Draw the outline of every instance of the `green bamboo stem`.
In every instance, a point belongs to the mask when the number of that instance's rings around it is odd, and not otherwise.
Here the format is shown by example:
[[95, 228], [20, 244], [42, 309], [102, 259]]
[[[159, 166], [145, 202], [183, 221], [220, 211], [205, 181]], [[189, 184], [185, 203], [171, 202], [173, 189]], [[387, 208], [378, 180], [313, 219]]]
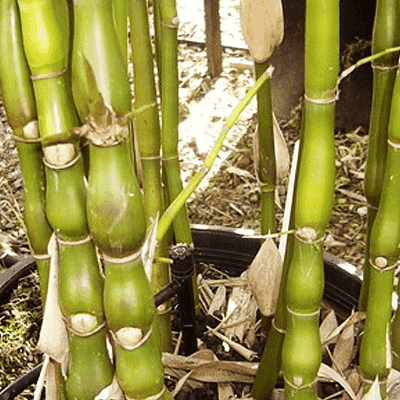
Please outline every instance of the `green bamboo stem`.
[[[106, 347], [106, 335], [98, 332], [104, 322], [101, 292], [102, 285], [97, 256], [93, 247], [89, 248], [80, 240], [88, 237], [89, 232], [86, 215], [86, 189], [84, 179], [83, 163], [79, 152], [78, 139], [72, 138], [65, 142], [44, 147], [44, 158], [46, 166], [46, 212], [48, 220], [60, 239], [60, 274], [63, 279], [60, 283], [60, 297], [70, 336], [70, 364], [67, 372], [66, 387], [69, 399], [80, 398], [91, 399], [111, 383], [113, 373]], [[78, 118], [72, 98], [69, 76], [65, 73], [69, 62], [69, 50], [62, 38], [63, 26], [58, 20], [60, 16], [55, 9], [57, 4], [47, 0], [19, 0], [25, 51], [31, 71], [39, 119], [40, 135], [44, 138], [64, 133], [78, 126]], [[85, 380], [92, 383], [83, 389], [81, 385]], [[91, 266], [85, 269], [87, 259], [90, 259]], [[76, 280], [77, 275], [82, 279]]]
[[282, 351], [282, 364], [285, 382], [285, 396], [294, 399], [317, 399], [316, 381], [322, 355], [318, 328], [320, 303], [322, 298], [324, 282], [322, 238], [332, 212], [334, 195], [335, 169], [334, 124], [334, 109], [339, 62], [339, 0], [308, 0], [306, 4], [305, 61], [305, 95], [301, 152], [299, 163], [294, 206], [294, 225], [295, 233], [293, 253], [287, 279], [287, 328]]
[[[136, 135], [142, 168], [144, 204], [145, 208], [147, 225], [151, 225], [151, 220], [162, 214], [164, 207], [162, 181], [161, 177], [160, 132], [159, 115], [156, 94], [153, 56], [150, 39], [147, 6], [147, 1], [137, 1], [131, 3], [130, 14], [131, 38], [131, 55], [134, 72], [134, 88], [135, 110], [142, 110], [135, 114]], [[168, 302], [159, 306], [158, 313], [163, 341], [163, 350], [172, 352], [173, 348], [172, 343], [170, 309], [170, 303]], [[156, 293], [169, 284], [170, 280], [168, 263], [154, 262], [151, 282], [152, 294]], [[165, 237], [156, 251], [156, 258], [163, 257], [168, 258], [168, 249]]]
[[[127, 73], [112, 18], [112, 0], [87, 1], [83, 0], [74, 3], [75, 19], [75, 28], [73, 56], [73, 85], [75, 102], [82, 119], [86, 124], [83, 130], [90, 142], [89, 150], [90, 160], [87, 209], [91, 236], [104, 258], [105, 273], [104, 290], [104, 307], [107, 324], [113, 339], [116, 375], [121, 389], [128, 398], [143, 398], [161, 393], [168, 397], [164, 384], [160, 345], [155, 346], [152, 337], [159, 337], [156, 315], [151, 289], [141, 261], [141, 249], [144, 241], [147, 223], [142, 196], [132, 162], [128, 138], [131, 97]], [[138, 110], [139, 118], [148, 108]], [[152, 367], [148, 366], [151, 353]], [[141, 375], [136, 374], [138, 370], [143, 371]]]
[[[390, 112], [390, 107], [398, 61], [398, 53], [392, 53], [378, 59], [372, 63], [373, 71], [373, 90], [369, 132], [369, 140], [365, 175], [364, 188], [368, 204], [367, 247], [364, 270], [364, 276], [359, 305], [359, 310], [366, 310], [371, 269], [372, 267], [369, 263], [369, 244], [371, 231], [379, 204], [386, 162], [387, 147], [386, 143]], [[376, 54], [388, 48], [398, 45], [400, 39], [398, 31], [400, 14], [398, 1], [390, 0], [377, 0], [372, 40], [372, 54]]]
[[227, 119], [223, 128], [213, 148], [208, 155], [202, 167], [196, 173], [184, 189], [179, 194], [164, 213], [160, 219], [157, 232], [157, 240], [159, 241], [164, 237], [181, 207], [185, 204], [187, 200], [194, 192], [202, 180], [208, 173], [216, 159], [226, 137], [229, 131], [235, 124], [240, 115], [265, 82], [270, 78], [270, 71], [265, 71], [256, 82], [254, 86], [250, 88], [245, 96]]
[[[253, 386], [251, 393], [252, 397], [257, 400], [266, 399], [270, 399], [276, 384], [281, 369], [282, 361], [281, 353], [287, 328], [287, 305], [286, 301], [287, 279], [293, 253], [294, 235], [289, 235], [285, 255], [280, 286], [279, 290], [275, 315], [271, 325], [271, 329], [264, 349], [262, 357]], [[292, 208], [291, 223], [294, 219], [294, 208]]]
[[[166, 182], [170, 200], [173, 201], [183, 188], [180, 173], [178, 153], [178, 134], [179, 112], [178, 73], [178, 41], [177, 37], [178, 21], [176, 10], [176, 4], [175, 0], [160, 0], [160, 6], [162, 26], [161, 28], [162, 48], [161, 54], [162, 58], [161, 80], [162, 84], [162, 96], [161, 100], [162, 110], [162, 134], [161, 138], [162, 146], [163, 167], [165, 168]], [[191, 230], [186, 205], [180, 208], [173, 222], [173, 229], [176, 243], [183, 243], [192, 244], [192, 239]]]
[[[274, 142], [273, 123], [271, 89], [270, 80], [260, 90], [257, 95], [258, 129], [258, 144], [259, 156], [258, 174], [261, 185], [261, 235], [265, 234], [275, 232], [276, 228], [275, 213], [275, 198], [276, 176], [275, 153]], [[266, 71], [269, 65], [268, 61], [261, 63], [255, 62], [256, 79]]]
[[129, 4], [127, 0], [113, 0], [112, 5], [114, 25], [117, 33], [118, 39], [121, 49], [122, 54], [124, 58], [125, 63], [127, 66], [128, 54], [128, 22]]
[[[390, 323], [392, 312], [392, 295], [394, 280], [394, 271], [400, 252], [399, 246], [400, 240], [400, 210], [397, 199], [400, 188], [400, 123], [398, 117], [400, 106], [400, 78], [397, 72], [393, 93], [388, 131], [386, 168], [382, 188], [382, 192], [378, 210], [371, 231], [370, 246], [369, 251], [371, 268], [370, 275], [369, 295], [367, 305], [367, 315], [360, 355], [360, 365], [365, 383], [364, 388], [367, 392], [371, 383], [378, 375], [384, 396], [386, 398], [385, 387], [385, 382], [391, 366], [389, 360], [391, 356], [390, 333]], [[396, 331], [393, 336], [397, 336]]]

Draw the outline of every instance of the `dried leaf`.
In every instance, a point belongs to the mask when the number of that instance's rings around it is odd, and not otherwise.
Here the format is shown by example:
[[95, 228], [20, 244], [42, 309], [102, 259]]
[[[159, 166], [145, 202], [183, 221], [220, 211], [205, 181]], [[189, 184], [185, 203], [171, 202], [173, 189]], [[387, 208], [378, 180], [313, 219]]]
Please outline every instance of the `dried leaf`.
[[220, 285], [217, 290], [212, 299], [208, 312], [209, 315], [213, 315], [217, 312], [220, 312], [222, 308], [226, 305], [226, 288], [224, 285]]
[[335, 367], [339, 369], [340, 372], [343, 372], [350, 364], [353, 358], [354, 340], [354, 326], [355, 325], [351, 324], [345, 328], [340, 335], [335, 346], [332, 357], [333, 357]]
[[[363, 381], [361, 372], [358, 367], [357, 367], [350, 369], [350, 372], [347, 377], [347, 381], [353, 390], [355, 394], [359, 395], [358, 394], [361, 389], [362, 381]], [[350, 400], [350, 399], [349, 395], [345, 392], [343, 395], [342, 400]]]
[[228, 300], [227, 317], [221, 328], [225, 327], [229, 320], [229, 328], [225, 329], [225, 335], [230, 339], [237, 337], [240, 343], [242, 342], [246, 331], [250, 326], [251, 322], [254, 321], [257, 308], [251, 294], [250, 290], [244, 286], [238, 286], [233, 288], [232, 292]]
[[322, 379], [326, 379], [329, 381], [333, 381], [339, 383], [345, 390], [349, 395], [352, 400], [357, 400], [357, 397], [352, 388], [346, 380], [339, 374], [326, 364], [322, 363], [318, 372], [318, 378]]
[[251, 290], [257, 302], [257, 304], [261, 312], [265, 316], [270, 316], [274, 314], [277, 301], [282, 270], [282, 262], [281, 257], [277, 249], [275, 244], [271, 238], [267, 238], [262, 245], [258, 253], [248, 269], [248, 277]]
[[355, 324], [365, 319], [366, 313], [364, 312], [356, 311], [358, 312], [354, 312], [339, 326], [322, 342], [322, 346], [330, 342], [339, 336], [340, 333], [348, 326], [352, 324], [354, 325]]
[[[173, 355], [169, 353], [163, 353], [162, 358], [163, 364], [166, 369], [177, 369], [187, 371], [192, 371], [190, 379], [206, 382], [211, 382], [215, 383], [222, 382], [235, 382], [252, 383], [256, 375], [259, 364], [257, 363], [226, 361], [217, 361], [214, 354], [211, 350], [204, 350], [195, 353], [188, 357]], [[209, 356], [212, 355], [212, 360], [206, 360], [211, 357]]]
[[335, 341], [336, 341], [336, 338], [333, 339], [332, 342], [328, 343], [327, 344], [326, 340], [329, 336], [338, 326], [338, 324], [336, 316], [334, 310], [332, 309], [325, 318], [322, 322], [320, 326], [320, 332], [321, 342], [327, 345]]
[[116, 375], [114, 375], [113, 379], [111, 384], [105, 388], [96, 396], [94, 400], [122, 400], [125, 398], [123, 392], [118, 383], [118, 381]]
[[217, 384], [218, 392], [218, 400], [231, 400], [235, 398], [235, 393], [231, 384], [229, 383], [222, 382]]
[[274, 112], [273, 115], [274, 142], [275, 150], [276, 165], [277, 183], [281, 182], [288, 177], [290, 169], [290, 156], [287, 144], [279, 125], [279, 124]]
[[59, 268], [58, 247], [55, 233], [50, 239], [48, 252], [51, 256], [48, 286], [48, 291], [42, 325], [38, 344], [37, 348], [44, 353], [49, 355], [53, 359], [60, 363], [66, 363], [69, 345], [67, 329], [59, 304], [59, 292], [58, 288], [59, 274]]
[[272, 393], [271, 400], [285, 400], [285, 396], [284, 389], [274, 389]]
[[242, 32], [246, 43], [249, 48], [250, 54], [255, 61], [260, 63], [265, 61], [269, 58], [276, 47], [282, 42], [284, 30], [283, 14], [281, 0], [242, 0], [240, 9], [241, 11], [241, 20]]
[[380, 391], [380, 387], [378, 377], [376, 377], [369, 391], [366, 395], [362, 397], [362, 400], [382, 400], [381, 394]]
[[400, 372], [394, 369], [391, 369], [388, 377], [387, 382], [388, 400], [398, 400], [400, 397]]

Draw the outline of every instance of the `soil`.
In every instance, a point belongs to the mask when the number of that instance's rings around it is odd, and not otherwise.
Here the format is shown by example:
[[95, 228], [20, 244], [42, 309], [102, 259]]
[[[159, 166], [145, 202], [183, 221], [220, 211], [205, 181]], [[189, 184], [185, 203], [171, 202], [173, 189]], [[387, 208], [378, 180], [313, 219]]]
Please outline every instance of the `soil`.
[[[212, 79], [207, 72], [207, 61], [204, 46], [204, 19], [197, 17], [203, 13], [201, 1], [180, 5], [180, 41], [179, 52], [181, 116], [180, 131], [180, 157], [183, 181], [185, 185], [201, 165], [230, 113], [254, 82], [252, 63], [240, 32], [238, 18], [238, 2], [221, 3], [222, 42], [224, 46], [222, 75]], [[219, 157], [207, 178], [188, 202], [189, 215], [192, 223], [251, 229], [258, 233], [260, 224], [260, 189], [255, 173], [253, 141], [256, 124], [256, 105], [254, 99], [229, 134]], [[361, 269], [363, 264], [365, 243], [366, 204], [363, 192], [363, 182], [367, 143], [366, 126], [355, 126], [345, 131], [335, 133], [337, 155], [336, 159], [337, 173], [335, 203], [332, 219], [326, 234], [326, 250]], [[7, 125], [4, 108], [0, 107], [0, 250], [26, 255], [29, 251], [23, 220], [22, 180], [17, 156], [10, 129]], [[293, 109], [290, 118], [279, 122], [291, 155], [295, 142], [299, 137], [301, 114], [301, 99], [298, 99], [298, 106]], [[277, 221], [279, 226], [283, 212], [287, 187], [287, 179], [278, 184]], [[27, 326], [25, 341], [36, 341], [36, 321]], [[0, 323], [4, 324], [6, 319], [12, 311], [3, 311], [0, 315]], [[14, 380], [18, 374], [14, 371], [9, 373], [9, 381]], [[36, 286], [34, 277], [27, 285]], [[36, 311], [37, 303], [30, 307]], [[9, 382], [1, 381], [0, 387]]]

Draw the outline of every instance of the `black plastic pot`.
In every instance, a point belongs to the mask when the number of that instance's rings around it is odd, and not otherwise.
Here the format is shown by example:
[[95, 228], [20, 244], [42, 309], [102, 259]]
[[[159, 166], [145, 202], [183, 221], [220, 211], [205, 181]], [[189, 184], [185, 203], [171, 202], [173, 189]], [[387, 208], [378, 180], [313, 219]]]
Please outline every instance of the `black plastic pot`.
[[[195, 225], [192, 230], [195, 247], [194, 253], [196, 264], [212, 264], [220, 270], [225, 272], [231, 276], [239, 276], [251, 262], [260, 247], [260, 240], [252, 236], [253, 232], [248, 230], [222, 229], [218, 227]], [[353, 266], [331, 255], [325, 255], [325, 284], [324, 299], [328, 301], [336, 308], [348, 313], [357, 306], [358, 299], [361, 286], [361, 280], [356, 274]], [[29, 274], [35, 266], [33, 258], [23, 258], [13, 265], [11, 265], [17, 258], [7, 260], [6, 265], [10, 266], [8, 270], [0, 274], [0, 306], [4, 303], [11, 289], [15, 288], [19, 279]], [[11, 400], [24, 390], [37, 381], [41, 367], [40, 365], [0, 392], [0, 400]]]

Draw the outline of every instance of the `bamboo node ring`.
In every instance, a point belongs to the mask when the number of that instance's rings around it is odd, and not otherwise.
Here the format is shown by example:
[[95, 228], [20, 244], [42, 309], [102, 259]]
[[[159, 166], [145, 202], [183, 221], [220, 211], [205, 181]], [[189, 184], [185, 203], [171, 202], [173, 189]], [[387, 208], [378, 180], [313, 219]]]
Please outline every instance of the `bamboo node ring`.
[[57, 235], [57, 239], [60, 244], [66, 247], [78, 246], [91, 242], [92, 238], [90, 234], [83, 238], [75, 241], [67, 240], [62, 239], [59, 235], [58, 233]]
[[173, 156], [166, 157], [162, 157], [162, 161], [167, 161], [174, 160], [178, 159], [178, 155], [171, 155]]
[[57, 77], [64, 75], [67, 71], [66, 67], [65, 69], [60, 70], [42, 74], [35, 74], [30, 76], [31, 80], [34, 81], [38, 80], [49, 79]]
[[336, 86], [334, 90], [334, 95], [328, 98], [312, 98], [304, 94], [304, 100], [307, 102], [315, 104], [323, 105], [335, 103], [339, 98], [339, 90], [337, 86]]
[[[126, 343], [122, 343], [121, 339], [122, 339], [118, 333], [119, 331], [115, 332], [110, 330], [113, 339], [118, 346], [122, 347], [127, 350], [133, 350], [138, 348], [142, 346], [150, 337], [152, 333], [152, 327], [150, 327], [150, 328], [146, 333], [145, 335], [141, 336], [140, 340], [136, 340], [130, 344]], [[127, 328], [131, 328], [132, 327], [125, 327]], [[134, 329], [139, 329], [137, 328], [132, 328]]]
[[141, 160], [144, 161], [148, 161], [161, 160], [161, 156], [159, 155], [155, 156], [147, 157], [141, 157]]
[[396, 261], [393, 265], [388, 265], [388, 261], [386, 257], [379, 256], [374, 259], [375, 260], [371, 259], [369, 261], [371, 266], [376, 270], [381, 273], [393, 270], [393, 269], [397, 269], [398, 264]]
[[294, 389], [299, 390], [311, 387], [316, 383], [317, 379], [316, 379], [310, 383], [303, 385], [303, 377], [299, 375], [297, 375], [293, 377], [293, 383], [291, 382], [284, 376], [284, 380], [287, 385]]
[[32, 254], [32, 257], [36, 260], [47, 260], [51, 258], [51, 255], [49, 254]]
[[290, 306], [287, 306], [287, 311], [292, 315], [299, 317], [312, 317], [316, 316], [320, 314], [320, 309], [319, 309], [316, 311], [309, 313], [300, 313], [293, 310], [288, 307]]
[[67, 321], [66, 319], [66, 324], [68, 332], [76, 336], [84, 338], [89, 337], [95, 334], [104, 328], [106, 324], [106, 322], [104, 321], [100, 324], [93, 330], [89, 332], [86, 333], [78, 331], [71, 327], [70, 319], [68, 319]]
[[160, 304], [156, 309], [156, 311], [159, 316], [167, 314], [170, 312], [171, 312], [172, 307], [171, 306], [167, 307], [168, 306], [164, 303], [162, 304]]
[[400, 144], [399, 142], [395, 142], [389, 139], [388, 140], [388, 145], [394, 149], [396, 150], [400, 150]]
[[398, 64], [394, 65], [382, 65], [372, 62], [371, 61], [371, 65], [372, 69], [379, 70], [385, 70], [387, 71], [394, 70], [398, 69]]
[[125, 257], [120, 258], [109, 256], [108, 255], [103, 253], [103, 260], [108, 263], [110, 264], [117, 265], [124, 265], [128, 263], [136, 261], [137, 259], [141, 257], [141, 247], [140, 249], [133, 253]]
[[273, 318], [272, 321], [272, 325], [275, 330], [281, 334], [284, 335], [288, 332], [287, 331], [286, 329], [279, 328], [276, 324], [275, 318]]
[[51, 164], [47, 161], [45, 157], [43, 157], [43, 164], [48, 168], [52, 170], [64, 170], [69, 168], [76, 164], [80, 159], [82, 156], [81, 152], [79, 151], [75, 157], [70, 161], [62, 165], [57, 165]]
[[324, 239], [322, 238], [318, 238], [318, 234], [316, 230], [314, 228], [306, 226], [303, 226], [295, 231], [295, 237], [300, 241], [307, 244], [311, 244], [319, 242], [320, 241]]
[[41, 142], [41, 139], [39, 138], [24, 138], [17, 136], [14, 134], [12, 134], [14, 141], [24, 143], [33, 144], [37, 144]]

